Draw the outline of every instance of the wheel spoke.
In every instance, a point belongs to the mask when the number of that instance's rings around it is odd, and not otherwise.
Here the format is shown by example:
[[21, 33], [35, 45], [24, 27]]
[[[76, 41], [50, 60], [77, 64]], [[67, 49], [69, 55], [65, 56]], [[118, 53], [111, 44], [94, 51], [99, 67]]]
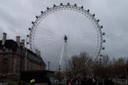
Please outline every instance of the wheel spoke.
[[[98, 29], [99, 24], [95, 22], [95, 18], [93, 16], [93, 19], [91, 15], [88, 11], [88, 13], [82, 10], [82, 8], [71, 6], [72, 7], [64, 5], [62, 6], [58, 6], [55, 8], [51, 8], [48, 10], [44, 11], [44, 14], [39, 15], [41, 16], [34, 22], [37, 22], [32, 25], [33, 29], [30, 32], [31, 36], [30, 38], [31, 44], [30, 44], [33, 49], [38, 48], [42, 51], [44, 60], [48, 61], [48, 59], [50, 59], [56, 62], [52, 62], [57, 65], [64, 64], [63, 59], [64, 59], [66, 63], [68, 58], [76, 54], [79, 54], [83, 52], [88, 52], [89, 55], [98, 57], [97, 56], [97, 55], [100, 51], [100, 49], [102, 45], [101, 41], [102, 39], [101, 30]], [[65, 38], [66, 35], [66, 40]]]

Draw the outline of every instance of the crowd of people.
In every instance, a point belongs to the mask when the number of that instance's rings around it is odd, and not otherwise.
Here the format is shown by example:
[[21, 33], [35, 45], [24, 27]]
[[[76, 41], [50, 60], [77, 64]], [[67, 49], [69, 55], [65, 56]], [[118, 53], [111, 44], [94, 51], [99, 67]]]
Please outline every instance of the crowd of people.
[[97, 80], [96, 78], [92, 77], [86, 77], [82, 79], [80, 78], [68, 79], [67, 81], [67, 85], [113, 85], [115, 84], [111, 81], [113, 80], [106, 79], [102, 80]]
[[84, 79], [79, 78], [69, 79], [67, 81], [67, 85], [96, 85], [97, 81], [95, 78], [90, 78], [92, 77], [88, 78], [82, 78]]

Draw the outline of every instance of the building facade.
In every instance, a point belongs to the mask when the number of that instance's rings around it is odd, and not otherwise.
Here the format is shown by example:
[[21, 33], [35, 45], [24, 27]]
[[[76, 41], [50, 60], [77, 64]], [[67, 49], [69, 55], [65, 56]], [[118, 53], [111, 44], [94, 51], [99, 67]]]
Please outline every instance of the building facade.
[[[22, 71], [35, 70], [45, 70], [46, 66], [46, 65], [43, 60], [39, 54], [35, 53], [28, 49], [23, 45], [19, 44], [18, 42], [11, 39], [9, 40], [5, 40], [0, 40], [0, 79], [2, 82], [4, 78], [4, 81], [11, 80], [16, 80], [20, 79], [20, 74]], [[3, 42], [3, 41], [4, 41], [4, 45]]]

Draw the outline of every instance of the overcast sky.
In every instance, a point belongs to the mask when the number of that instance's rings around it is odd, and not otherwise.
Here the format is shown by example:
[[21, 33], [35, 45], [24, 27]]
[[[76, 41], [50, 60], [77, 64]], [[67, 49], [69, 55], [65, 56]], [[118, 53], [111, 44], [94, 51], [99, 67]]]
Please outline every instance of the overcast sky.
[[78, 7], [79, 6], [83, 5], [85, 9], [90, 9], [91, 11], [89, 12], [97, 14], [95, 15], [97, 16], [95, 17], [100, 19], [100, 24], [104, 26], [103, 31], [107, 34], [103, 37], [105, 38], [107, 42], [104, 44], [102, 44], [106, 47], [105, 51], [102, 51], [103, 54], [107, 54], [110, 56], [114, 57], [118, 57], [123, 56], [128, 57], [128, 17], [127, 19], [128, 11], [128, 0], [7, 0], [0, 0], [0, 39], [2, 39], [2, 33], [5, 32], [8, 34], [8, 38], [11, 39], [15, 39], [15, 36], [20, 35], [22, 39], [23, 38], [26, 38], [26, 35], [29, 34], [28, 28], [31, 27], [31, 21], [34, 21], [35, 19], [35, 15], [39, 15], [41, 10], [46, 10], [46, 8], [47, 6], [52, 7], [54, 3], [55, 4], [59, 5], [61, 2], [65, 4], [68, 2], [69, 2], [72, 4], [77, 3]]

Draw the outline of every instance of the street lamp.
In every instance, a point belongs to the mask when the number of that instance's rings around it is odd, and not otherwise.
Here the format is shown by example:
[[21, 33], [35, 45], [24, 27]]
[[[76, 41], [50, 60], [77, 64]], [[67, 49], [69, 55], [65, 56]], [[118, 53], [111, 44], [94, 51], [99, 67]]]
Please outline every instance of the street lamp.
[[2, 64], [3, 68], [2, 66], [2, 72], [3, 84], [4, 85], [4, 80], [6, 76], [5, 74], [6, 70], [5, 72], [6, 67], [5, 64], [6, 63], [5, 58], [6, 60], [5, 55], [5, 46], [6, 38], [7, 34], [5, 33], [3, 33], [2, 45], [3, 57], [3, 64], [2, 62], [3, 66]]
[[60, 85], [60, 79], [61, 73], [60, 72], [61, 68], [59, 64], [59, 85]]
[[28, 41], [29, 35], [27, 35], [26, 40], [26, 48], [25, 52], [26, 50], [25, 55], [25, 70], [27, 70], [27, 45], [30, 43]]
[[48, 70], [50, 70], [50, 61], [48, 61]]

